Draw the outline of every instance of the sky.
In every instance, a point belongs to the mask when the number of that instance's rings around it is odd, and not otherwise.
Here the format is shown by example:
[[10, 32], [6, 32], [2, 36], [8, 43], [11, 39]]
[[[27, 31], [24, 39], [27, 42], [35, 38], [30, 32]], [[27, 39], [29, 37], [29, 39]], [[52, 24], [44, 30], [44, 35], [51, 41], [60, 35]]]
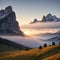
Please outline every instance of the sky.
[[59, 9], [60, 4], [60, 0], [0, 0], [0, 10], [3, 9], [8, 6], [12, 6], [14, 11], [15, 11], [16, 15], [16, 18], [19, 23], [19, 25], [26, 24], [30, 23], [32, 21], [36, 18], [39, 20], [41, 20], [43, 16], [44, 15], [48, 15], [46, 14], [51, 13], [53, 15], [57, 15], [55, 16], [60, 17], [60, 7]]

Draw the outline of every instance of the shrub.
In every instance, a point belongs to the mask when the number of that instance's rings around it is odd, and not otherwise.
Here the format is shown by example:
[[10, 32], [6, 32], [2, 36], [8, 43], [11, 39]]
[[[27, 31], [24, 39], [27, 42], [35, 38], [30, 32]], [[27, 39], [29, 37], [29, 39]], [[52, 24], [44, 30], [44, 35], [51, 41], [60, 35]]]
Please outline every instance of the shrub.
[[55, 45], [55, 42], [52, 42], [52, 45]]
[[26, 48], [26, 51], [30, 50], [28, 49], [30, 48]]
[[51, 46], [50, 44], [49, 46]]
[[46, 42], [43, 46], [43, 47], [47, 47], [47, 46]]
[[42, 46], [39, 46], [39, 49], [42, 49]]
[[33, 49], [34, 48], [29, 48], [29, 50]]

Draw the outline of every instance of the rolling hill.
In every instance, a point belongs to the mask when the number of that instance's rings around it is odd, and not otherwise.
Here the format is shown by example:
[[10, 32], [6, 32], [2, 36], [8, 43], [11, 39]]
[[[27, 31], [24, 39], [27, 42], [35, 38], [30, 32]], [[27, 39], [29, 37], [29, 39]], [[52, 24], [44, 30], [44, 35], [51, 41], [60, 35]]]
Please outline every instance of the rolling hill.
[[0, 60], [60, 60], [60, 45], [55, 45], [57, 46], [51, 46], [40, 48], [42, 49], [37, 48], [31, 49], [27, 51], [28, 50], [19, 51], [19, 50], [12, 52], [14, 51], [6, 52], [1, 52], [0, 55]]
[[10, 40], [0, 38], [0, 52], [6, 51], [10, 51], [14, 50], [12, 51], [17, 50], [23, 50], [27, 48], [30, 48], [23, 45], [19, 44], [15, 42], [9, 41]]

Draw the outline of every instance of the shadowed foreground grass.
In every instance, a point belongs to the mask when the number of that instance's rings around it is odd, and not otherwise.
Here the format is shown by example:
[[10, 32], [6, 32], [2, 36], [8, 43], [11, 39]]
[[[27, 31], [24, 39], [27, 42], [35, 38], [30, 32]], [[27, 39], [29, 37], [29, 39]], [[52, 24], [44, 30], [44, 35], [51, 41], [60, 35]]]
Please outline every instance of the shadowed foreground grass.
[[19, 49], [9, 46], [1, 44], [0, 45], [0, 52], [5, 52], [10, 51], [8, 52], [13, 51], [18, 51]]
[[0, 60], [60, 60], [60, 45], [55, 45], [57, 46], [52, 46], [44, 47], [41, 49], [37, 48], [31, 49], [27, 51], [26, 50], [20, 51], [19, 50], [12, 52], [14, 51], [10, 52], [12, 51], [8, 52], [0, 52]]

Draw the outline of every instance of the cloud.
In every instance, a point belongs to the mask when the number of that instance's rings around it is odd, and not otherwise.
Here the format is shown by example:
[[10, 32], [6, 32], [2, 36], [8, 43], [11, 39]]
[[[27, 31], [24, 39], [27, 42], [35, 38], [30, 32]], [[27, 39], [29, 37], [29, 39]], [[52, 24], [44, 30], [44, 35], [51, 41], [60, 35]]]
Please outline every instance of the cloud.
[[60, 29], [60, 22], [40, 22], [42, 23], [37, 23], [25, 25], [21, 26], [22, 29]]
[[[9, 40], [15, 42], [29, 47], [34, 48], [41, 46], [45, 43], [49, 44], [48, 45], [52, 43], [49, 41], [45, 41], [42, 39], [41, 38], [41, 37], [34, 36], [30, 37], [26, 37], [16, 36], [0, 36], [1, 37]], [[42, 38], [43, 38], [43, 37], [42, 36]]]

